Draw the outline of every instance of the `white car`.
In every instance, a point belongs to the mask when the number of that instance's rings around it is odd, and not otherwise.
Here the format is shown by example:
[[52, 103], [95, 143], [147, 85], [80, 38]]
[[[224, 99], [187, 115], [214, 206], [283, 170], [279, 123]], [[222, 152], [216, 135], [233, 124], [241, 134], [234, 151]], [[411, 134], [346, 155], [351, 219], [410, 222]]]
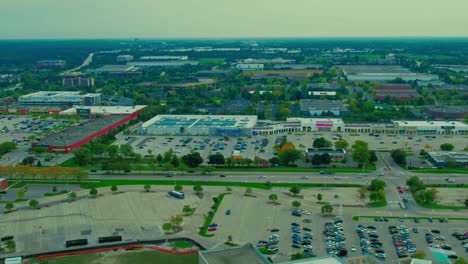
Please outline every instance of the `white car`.
[[263, 175], [262, 175], [257, 178], [261, 179], [265, 179], [267, 177]]
[[301, 179], [309, 179], [309, 176], [302, 176]]
[[351, 249], [352, 252], [356, 252], [356, 247], [354, 246], [352, 246]]
[[307, 211], [303, 211], [303, 214], [306, 215], [311, 215], [311, 212]]

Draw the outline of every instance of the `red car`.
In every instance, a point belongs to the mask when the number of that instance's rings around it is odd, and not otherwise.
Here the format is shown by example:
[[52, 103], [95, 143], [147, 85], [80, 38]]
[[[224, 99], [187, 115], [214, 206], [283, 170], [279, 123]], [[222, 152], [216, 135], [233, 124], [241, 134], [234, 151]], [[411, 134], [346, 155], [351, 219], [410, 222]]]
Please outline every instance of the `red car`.
[[398, 188], [399, 193], [403, 193], [403, 188], [402, 190], [401, 186], [396, 187]]
[[218, 229], [215, 227], [211, 227], [206, 230], [210, 231], [215, 231]]

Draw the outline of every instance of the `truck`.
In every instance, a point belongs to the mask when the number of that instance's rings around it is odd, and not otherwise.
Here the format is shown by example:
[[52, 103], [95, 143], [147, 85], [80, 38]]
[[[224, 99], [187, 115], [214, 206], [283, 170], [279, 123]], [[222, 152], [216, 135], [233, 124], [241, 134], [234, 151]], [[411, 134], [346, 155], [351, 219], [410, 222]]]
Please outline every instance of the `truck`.
[[180, 199], [184, 199], [185, 197], [184, 193], [176, 191], [170, 191], [168, 194], [173, 197]]
[[5, 190], [8, 186], [8, 180], [5, 178], [0, 178], [0, 191]]

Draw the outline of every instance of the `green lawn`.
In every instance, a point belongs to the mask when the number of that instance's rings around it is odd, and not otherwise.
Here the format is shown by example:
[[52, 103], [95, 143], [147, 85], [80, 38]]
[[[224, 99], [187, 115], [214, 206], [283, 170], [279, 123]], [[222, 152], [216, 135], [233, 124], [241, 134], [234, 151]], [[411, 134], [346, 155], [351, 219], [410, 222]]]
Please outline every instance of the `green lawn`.
[[444, 174], [468, 174], [468, 170], [464, 169], [454, 169], [440, 168], [442, 169], [434, 168], [430, 168], [426, 169], [413, 169], [409, 171], [413, 172], [426, 173], [430, 173], [439, 174], [437, 173]]
[[[377, 217], [382, 217], [380, 216], [354, 216], [351, 218], [355, 221], [359, 221], [362, 218], [373, 219]], [[409, 219], [411, 220], [415, 217], [411, 216], [406, 217], [398, 216], [382, 216], [390, 219], [401, 219], [399, 218]], [[448, 218], [448, 220], [459, 220], [463, 221], [468, 220], [468, 218]], [[426, 220], [430, 217], [417, 217], [421, 220]], [[439, 218], [436, 217], [433, 217], [433, 221], [435, 221]]]
[[[361, 173], [363, 169], [357, 168], [315, 168], [293, 167], [266, 167], [268, 168], [260, 167], [249, 168], [241, 167], [215, 167], [216, 171], [237, 171], [260, 172], [318, 172], [322, 170], [326, 170], [331, 172], [354, 173]], [[376, 170], [376, 167], [373, 165], [367, 167], [363, 172], [366, 173], [372, 172]]]
[[68, 193], [68, 191], [67, 190], [63, 190], [58, 192], [45, 193], [44, 196], [48, 197], [62, 195]]
[[225, 62], [225, 58], [201, 58], [198, 60], [199, 64], [203, 65], [204, 64], [223, 64]]
[[384, 201], [372, 202], [368, 203], [367, 206], [376, 208], [381, 207], [386, 207], [387, 205], [387, 204], [386, 200], [382, 200]]
[[[106, 252], [100, 253], [85, 254], [70, 256], [47, 259], [47, 264], [72, 264], [95, 263], [108, 263], [131, 264], [152, 264], [156, 263], [167, 264], [198, 264], [198, 254], [192, 254], [180, 255], [170, 254], [158, 251], [134, 250], [132, 251], [121, 251], [120, 255], [115, 254], [115, 252], [108, 254]], [[41, 262], [31, 262], [31, 264], [38, 264]]]
[[194, 244], [188, 241], [176, 241], [178, 242], [174, 242], [173, 245], [178, 248], [191, 248], [193, 245]]
[[[196, 184], [200, 184], [204, 186], [225, 186], [244, 187], [248, 187], [260, 189], [270, 189], [263, 183], [237, 182], [227, 182], [197, 181], [177, 180], [179, 181], [171, 180], [106, 180], [102, 180], [91, 183], [81, 183], [81, 188], [89, 189], [94, 188], [107, 187], [115, 185], [117, 186], [122, 185], [144, 185], [148, 184], [153, 185], [175, 185], [176, 182], [179, 185], [185, 185], [192, 186]], [[342, 184], [304, 183], [271, 183], [271, 187], [291, 187], [295, 185], [306, 188], [309, 187], [362, 187], [358, 184]]]

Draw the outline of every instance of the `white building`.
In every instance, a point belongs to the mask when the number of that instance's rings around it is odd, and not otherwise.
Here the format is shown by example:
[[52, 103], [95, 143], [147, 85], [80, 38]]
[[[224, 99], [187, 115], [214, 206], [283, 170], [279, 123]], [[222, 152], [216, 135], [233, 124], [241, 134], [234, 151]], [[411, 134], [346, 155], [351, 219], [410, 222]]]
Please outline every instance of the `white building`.
[[244, 70], [263, 70], [264, 68], [264, 64], [256, 63], [238, 63], [236, 66], [237, 69]]
[[252, 134], [252, 129], [257, 122], [257, 116], [247, 115], [159, 115], [142, 124], [139, 129], [139, 135], [212, 135], [247, 136]]
[[81, 92], [59, 91], [41, 91], [25, 95], [18, 97], [18, 102], [21, 107], [29, 108], [32, 107], [41, 107], [45, 108], [49, 107], [53, 107], [65, 109], [73, 106], [88, 105], [93, 105], [97, 104], [101, 102], [101, 94], [95, 93], [81, 94]]
[[292, 117], [288, 118], [286, 122], [280, 123], [265, 122], [257, 124], [253, 129], [253, 135], [267, 135], [283, 133], [291, 132], [324, 131], [344, 131], [345, 123], [339, 118], [306, 118]]
[[148, 61], [130, 62], [126, 65], [131, 66], [139, 68], [158, 67], [180, 67], [186, 65], [198, 65], [198, 61], [191, 61], [185, 60], [183, 61], [179, 60], [177, 61]]
[[176, 56], [168, 55], [164, 55], [162, 56], [144, 56], [140, 57], [140, 60], [145, 61], [149, 61], [166, 60], [188, 60], [188, 56]]
[[394, 121], [395, 130], [396, 134], [461, 134], [463, 135], [468, 134], [468, 125], [458, 121]]
[[128, 62], [133, 60], [134, 58], [134, 56], [130, 55], [118, 55], [116, 59], [117, 62]]

